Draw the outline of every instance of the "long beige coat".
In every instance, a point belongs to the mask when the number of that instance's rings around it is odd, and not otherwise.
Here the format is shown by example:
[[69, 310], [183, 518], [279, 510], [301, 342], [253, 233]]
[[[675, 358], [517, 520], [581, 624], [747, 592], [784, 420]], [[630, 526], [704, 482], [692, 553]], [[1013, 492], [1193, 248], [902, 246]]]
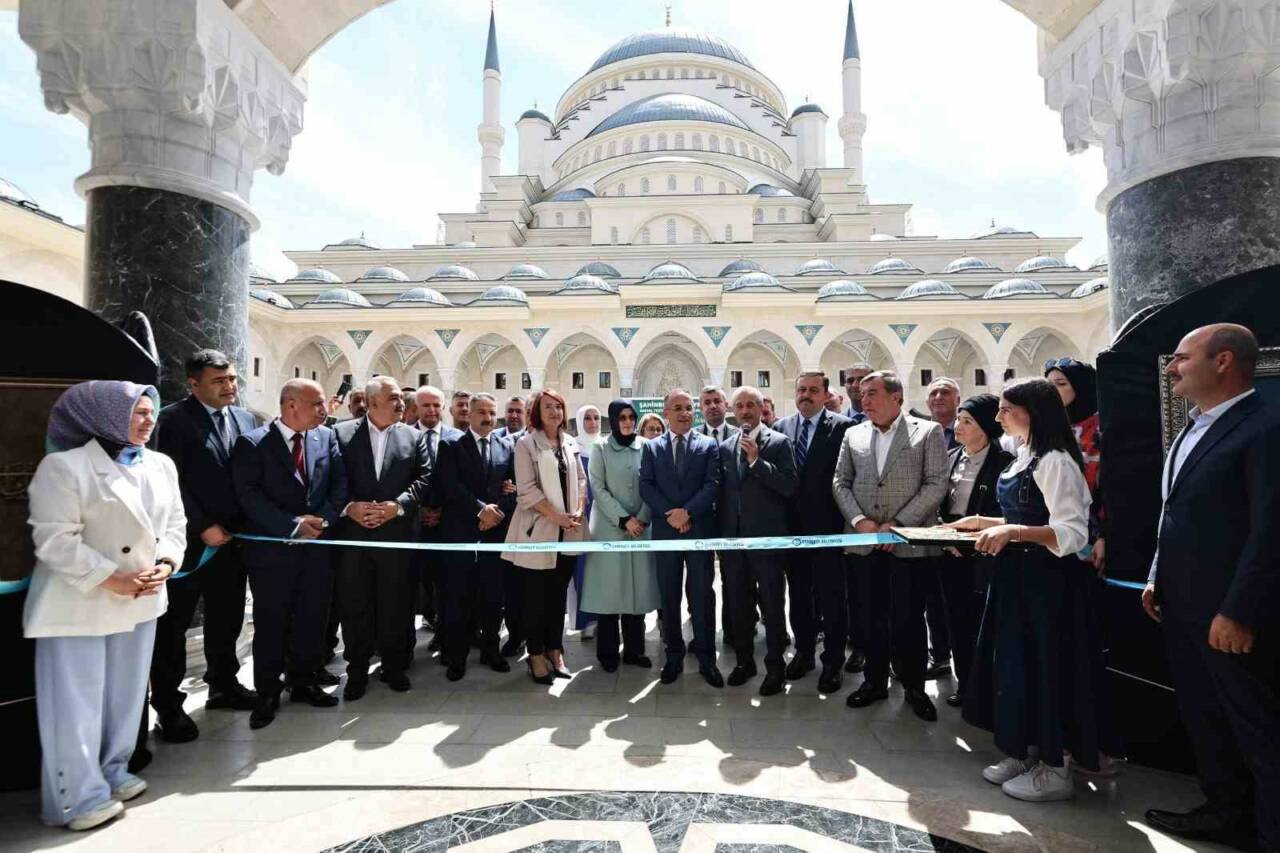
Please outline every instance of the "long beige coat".
[[[561, 435], [561, 447], [568, 465], [568, 505], [564, 503], [553, 446], [541, 430], [529, 432], [515, 444], [514, 463], [517, 492], [517, 507], [511, 521], [506, 538], [507, 543], [538, 542], [554, 542], [560, 539], [560, 527], [532, 508], [545, 499], [560, 511], [572, 513], [584, 511], [587, 491], [586, 475], [580, 460], [580, 448], [575, 439], [566, 433]], [[532, 569], [551, 569], [555, 567], [557, 551], [527, 553], [503, 552], [502, 557], [520, 567]], [[565, 531], [563, 537], [565, 542], [582, 541], [587, 523], [584, 515], [583, 526], [574, 531]]]

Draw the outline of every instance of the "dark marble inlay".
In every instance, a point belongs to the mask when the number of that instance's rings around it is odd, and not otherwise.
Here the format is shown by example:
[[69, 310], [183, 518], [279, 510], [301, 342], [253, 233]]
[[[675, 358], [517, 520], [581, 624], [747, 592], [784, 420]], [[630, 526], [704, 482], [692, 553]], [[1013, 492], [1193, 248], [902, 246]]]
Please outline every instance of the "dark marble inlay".
[[1280, 263], [1280, 204], [1275, 203], [1280, 190], [1280, 158], [1240, 158], [1187, 168], [1146, 181], [1118, 195], [1108, 207], [1109, 271], [1113, 326], [1118, 329], [1131, 315], [1145, 306], [1160, 304], [1235, 274]]
[[564, 841], [550, 841], [522, 848], [514, 853], [621, 853], [622, 849], [620, 842], [609, 840], [592, 841], [588, 840], [568, 840]]
[[86, 306], [115, 323], [134, 309], [143, 311], [151, 321], [161, 359], [161, 394], [164, 404], [186, 397], [183, 362], [196, 348], [213, 347], [223, 351], [235, 361], [243, 377], [246, 373], [249, 250], [250, 230], [247, 221], [223, 207], [182, 194], [139, 187], [101, 187], [87, 193]]
[[[691, 824], [760, 824], [792, 826], [877, 853], [923, 853], [927, 851], [967, 853], [978, 848], [915, 829], [856, 814], [790, 802], [735, 795], [662, 792], [590, 792], [517, 801], [443, 816], [330, 848], [326, 853], [359, 853], [363, 851], [434, 853], [545, 821], [622, 821], [647, 823], [656, 849], [662, 853], [677, 853]], [[546, 846], [552, 844], [605, 844], [591, 841], [549, 842], [521, 849], [544, 851], [594, 850], [598, 848]], [[793, 848], [777, 845], [718, 845], [717, 849], [734, 851], [785, 851]]]
[[718, 843], [715, 848], [715, 853], [806, 853], [800, 849], [789, 845], [741, 843]]

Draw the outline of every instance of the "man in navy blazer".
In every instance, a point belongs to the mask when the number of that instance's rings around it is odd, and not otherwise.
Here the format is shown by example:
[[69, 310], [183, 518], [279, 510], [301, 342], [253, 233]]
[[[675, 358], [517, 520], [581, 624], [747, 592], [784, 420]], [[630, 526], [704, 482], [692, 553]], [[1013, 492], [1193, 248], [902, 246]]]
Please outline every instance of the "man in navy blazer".
[[[497, 422], [496, 402], [492, 396], [481, 392], [471, 398], [469, 430], [442, 443], [439, 457], [438, 482], [443, 508], [440, 539], [446, 542], [503, 542], [516, 504], [513, 444], [510, 438], [495, 436], [493, 429]], [[511, 666], [499, 652], [498, 638], [502, 614], [505, 563], [497, 552], [458, 551], [444, 554], [444, 636], [442, 652], [448, 680], [457, 681], [464, 676], [474, 628], [480, 633], [480, 662], [498, 672], [508, 672]]]
[[1187, 425], [1170, 448], [1162, 478], [1163, 505], [1157, 551], [1141, 602], [1149, 615], [1161, 623], [1174, 684], [1207, 802], [1189, 813], [1149, 809], [1145, 820], [1161, 831], [1243, 847], [1257, 846], [1261, 850], [1280, 850], [1280, 632], [1280, 546], [1275, 527], [1280, 515], [1280, 413], [1262, 399], [1253, 386], [1259, 351], [1255, 336], [1243, 326], [1220, 324], [1193, 330], [1179, 344], [1166, 371], [1174, 379], [1173, 392], [1194, 404]]
[[[169, 742], [187, 742], [199, 736], [198, 726], [183, 710], [184, 692], [179, 688], [187, 670], [186, 634], [198, 602], [204, 598], [203, 627], [206, 668], [203, 678], [209, 686], [206, 707], [249, 711], [256, 705], [257, 695], [240, 684], [237, 675], [240, 666], [235, 647], [245, 619], [246, 581], [240, 543], [231, 536], [243, 528], [243, 517], [232, 484], [230, 456], [236, 438], [257, 428], [252, 414], [234, 404], [238, 393], [236, 368], [224, 354], [214, 350], [200, 350], [187, 359], [185, 366], [190, 396], [161, 410], [157, 430], [157, 449], [172, 459], [176, 467], [187, 520], [187, 546], [183, 562], [187, 576], [168, 581], [169, 607], [157, 622], [151, 669], [151, 703], [156, 712], [159, 736]], [[214, 557], [193, 573], [207, 547], [217, 547]]]
[[[645, 444], [642, 452], [639, 487], [641, 497], [652, 513], [652, 538], [656, 540], [693, 539], [717, 535], [716, 501], [721, 474], [717, 442], [693, 431], [693, 398], [687, 390], [674, 389], [664, 397], [664, 415], [670, 428], [667, 433]], [[715, 664], [714, 627], [715, 595], [712, 587], [713, 571], [710, 551], [657, 552], [655, 554], [663, 613], [666, 660], [659, 679], [665, 684], [673, 683], [683, 671], [683, 659], [686, 651], [682, 626], [682, 582], [688, 599], [700, 673], [712, 687], [723, 687], [724, 681]]]
[[[460, 436], [461, 431], [443, 423], [444, 391], [429, 384], [418, 389], [415, 395], [418, 407], [418, 428], [425, 445], [428, 460], [433, 472], [436, 467], [440, 447], [444, 440]], [[435, 634], [428, 645], [428, 651], [437, 651], [442, 631], [440, 610], [442, 606], [443, 593], [440, 581], [441, 565], [440, 554], [427, 551], [416, 552], [414, 560], [419, 579], [421, 610], [425, 623]], [[439, 541], [439, 527], [442, 513], [440, 501], [433, 476], [433, 487], [421, 508], [421, 542]], [[411, 639], [416, 634], [410, 632]]]
[[[816, 641], [820, 617], [824, 644], [818, 690], [830, 696], [841, 688], [846, 644], [850, 636], [860, 641], [862, 632], [849, 623], [849, 595], [857, 593], [848, 589], [844, 555], [840, 549], [793, 550], [789, 556], [786, 577], [790, 595], [791, 626], [796, 638], [796, 653], [787, 667], [787, 678], [799, 679], [816, 667]], [[787, 517], [791, 533], [802, 535], [830, 535], [843, 533], [845, 522], [830, 488], [843, 439], [852, 422], [847, 417], [829, 412], [822, 404], [829, 389], [829, 379], [819, 371], [802, 372], [795, 382], [796, 413], [778, 422], [775, 428], [792, 440], [800, 484], [795, 500], [788, 503]]]
[[[285, 383], [280, 396], [281, 415], [274, 421], [239, 437], [232, 452], [232, 475], [237, 497], [245, 515], [247, 532], [258, 535], [303, 540], [320, 538], [338, 519], [347, 502], [347, 478], [334, 432], [323, 426], [326, 410], [323, 388], [313, 380], [295, 379]], [[258, 703], [250, 717], [251, 728], [262, 728], [274, 720], [282, 688], [281, 677], [288, 662], [292, 700], [322, 707], [336, 705], [338, 699], [320, 690], [315, 678], [324, 658], [324, 635], [333, 587], [331, 555], [327, 547], [248, 541], [243, 550], [254, 600], [255, 631], [253, 653]]]
[[[347, 476], [349, 501], [334, 533], [338, 539], [374, 542], [417, 540], [419, 508], [429, 489], [431, 469], [420, 432], [400, 421], [404, 411], [403, 391], [391, 377], [381, 376], [370, 381], [364, 389], [368, 407], [365, 417], [344, 421], [333, 427]], [[381, 659], [381, 679], [394, 691], [403, 692], [411, 688], [407, 675], [414, 638], [413, 628], [415, 581], [411, 551], [385, 548], [342, 548], [336, 556], [336, 609], [341, 621], [348, 678], [342, 696], [347, 701], [359, 700], [367, 690], [370, 658], [376, 650]]]

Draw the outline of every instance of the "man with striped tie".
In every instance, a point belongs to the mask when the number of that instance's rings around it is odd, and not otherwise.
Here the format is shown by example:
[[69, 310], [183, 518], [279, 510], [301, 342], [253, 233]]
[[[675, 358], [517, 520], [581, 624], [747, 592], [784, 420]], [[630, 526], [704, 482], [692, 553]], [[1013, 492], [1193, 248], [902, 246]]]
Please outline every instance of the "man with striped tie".
[[[418, 389], [415, 395], [418, 408], [418, 427], [423, 439], [431, 469], [435, 470], [440, 445], [442, 441], [461, 437], [462, 431], [443, 423], [444, 403], [444, 391], [433, 386], [427, 385]], [[443, 597], [440, 587], [440, 555], [423, 550], [414, 556], [419, 579], [421, 608], [425, 626], [436, 632], [441, 624], [439, 610]], [[421, 542], [440, 541], [441, 501], [437, 491], [433, 488], [421, 509], [422, 527]], [[428, 646], [428, 651], [437, 651], [440, 645], [439, 638], [434, 637]]]

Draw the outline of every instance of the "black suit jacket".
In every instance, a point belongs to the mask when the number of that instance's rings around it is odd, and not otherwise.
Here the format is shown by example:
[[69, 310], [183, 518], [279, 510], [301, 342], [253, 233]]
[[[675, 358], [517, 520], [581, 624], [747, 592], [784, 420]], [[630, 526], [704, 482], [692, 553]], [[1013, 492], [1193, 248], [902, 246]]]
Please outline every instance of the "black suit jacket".
[[748, 465], [741, 449], [741, 430], [719, 446], [722, 476], [718, 507], [721, 535], [726, 536], [776, 536], [788, 534], [788, 509], [799, 485], [791, 441], [783, 434], [764, 428], [758, 434], [759, 457], [754, 465]]
[[1280, 595], [1280, 542], [1276, 529], [1280, 516], [1280, 414], [1256, 393], [1230, 407], [1203, 435], [1183, 463], [1164, 504], [1155, 569], [1157, 592], [1164, 618], [1207, 625], [1219, 612], [1257, 631], [1276, 624]]
[[[948, 485], [948, 495], [940, 507], [940, 516], [946, 520], [954, 520], [960, 517], [978, 515], [990, 517], [1002, 517], [1003, 513], [998, 500], [997, 487], [1000, 474], [1014, 461], [1014, 457], [995, 443], [991, 443], [983, 464], [977, 475], [964, 512], [959, 516], [949, 513], [950, 485]], [[949, 451], [948, 484], [960, 460], [964, 446], [959, 446]]]
[[[841, 446], [846, 431], [853, 423], [850, 419], [823, 409], [819, 422], [810, 440], [803, 469], [798, 469], [799, 488], [794, 500], [789, 503], [788, 514], [790, 532], [805, 535], [826, 535], [843, 533], [845, 521], [834, 499], [831, 486]], [[804, 418], [797, 413], [780, 420], [775, 428], [791, 441], [793, 449], [797, 446]]]
[[[333, 526], [347, 501], [347, 484], [345, 470], [337, 441], [332, 430], [322, 426], [309, 431], [304, 442], [305, 461], [308, 473], [305, 485], [297, 479], [290, 448], [273, 421], [239, 437], [232, 451], [232, 476], [237, 499], [244, 513], [246, 532], [273, 537], [289, 537], [296, 526], [295, 518], [304, 515], [317, 515]], [[244, 562], [252, 566], [264, 566], [276, 562], [317, 559], [316, 552], [325, 550], [323, 546], [302, 547], [249, 541], [244, 546]]]
[[345, 515], [338, 521], [335, 537], [344, 539], [412, 541], [416, 539], [419, 522], [419, 507], [427, 498], [432, 473], [424, 439], [416, 429], [402, 423], [394, 423], [389, 428], [384, 449], [380, 476], [375, 475], [370, 428], [367, 417], [340, 422], [333, 430], [339, 447], [347, 477], [348, 501], [395, 502], [403, 509], [404, 514], [372, 530], [365, 528]]
[[[217, 436], [212, 418], [197, 398], [192, 396], [163, 408], [157, 419], [156, 449], [171, 458], [177, 469], [180, 488], [187, 519], [187, 547], [183, 565], [195, 567], [205, 548], [199, 534], [217, 523], [233, 533], [243, 529], [243, 518], [232, 481], [230, 453]], [[233, 439], [257, 428], [256, 420], [247, 410], [234, 406], [225, 409]]]
[[[686, 453], [683, 470], [676, 471], [673, 449], [675, 445], [673, 434], [668, 432], [645, 443], [642, 449], [639, 489], [642, 500], [650, 508], [653, 540], [714, 536], [717, 527], [715, 510], [721, 475], [717, 445], [711, 438], [692, 430], [686, 434]], [[680, 534], [666, 522], [666, 512], [676, 508], [683, 508], [690, 514], [692, 528], [688, 533]]]
[[[479, 447], [471, 431], [443, 441], [438, 461], [439, 493], [442, 499], [441, 537], [444, 542], [504, 542], [510, 521], [516, 507], [516, 493], [504, 494], [504, 481], [515, 481], [513, 445], [511, 438], [489, 436], [490, 466], [486, 474]], [[506, 516], [500, 524], [483, 532], [479, 530], [479, 513], [487, 504], [496, 504]]]

